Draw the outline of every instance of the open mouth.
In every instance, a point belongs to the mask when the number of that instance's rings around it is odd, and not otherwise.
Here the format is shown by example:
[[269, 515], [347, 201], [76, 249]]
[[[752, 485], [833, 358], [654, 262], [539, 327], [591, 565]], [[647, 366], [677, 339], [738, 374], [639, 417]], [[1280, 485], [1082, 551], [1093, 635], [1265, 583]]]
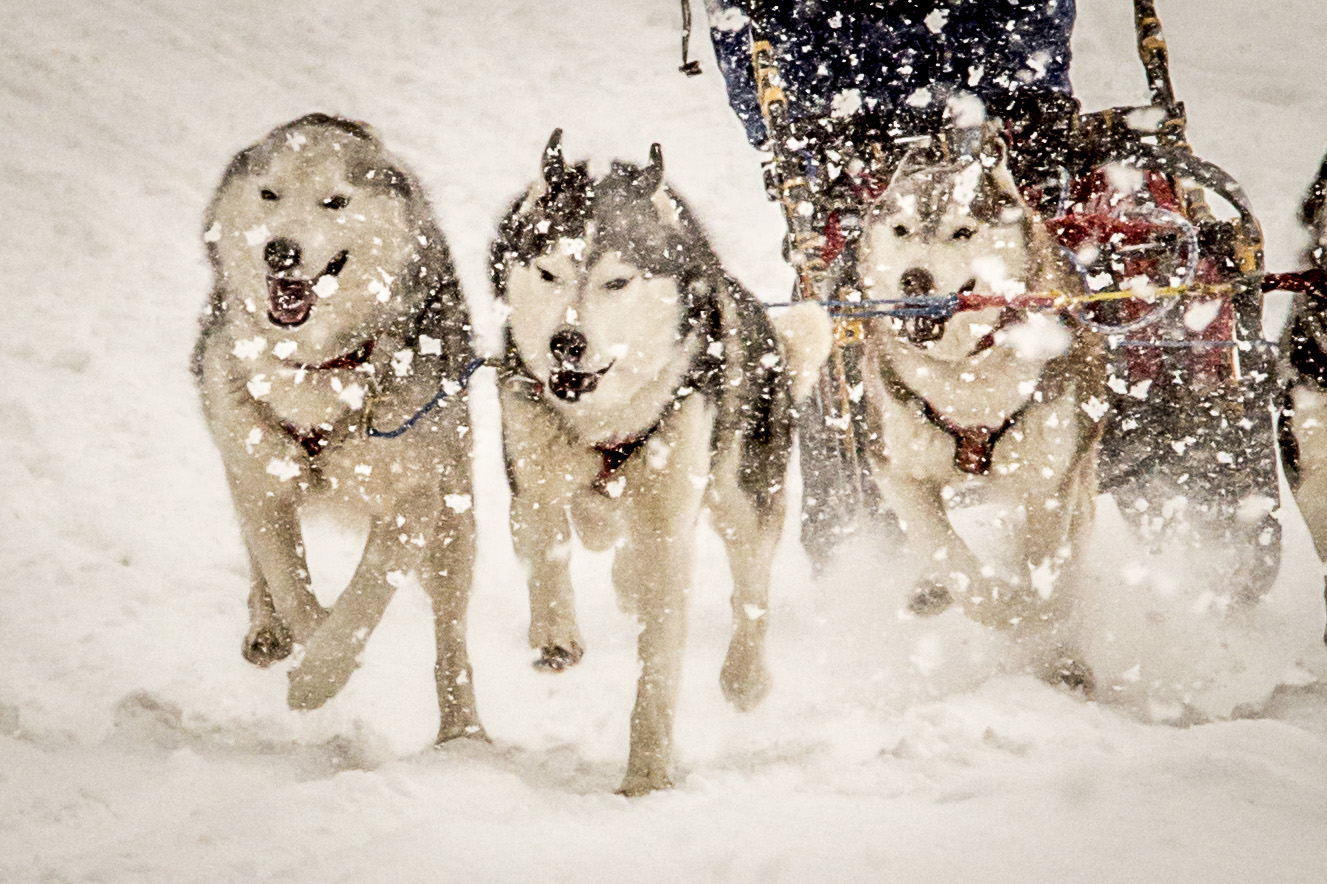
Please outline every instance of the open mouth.
[[313, 279], [284, 275], [285, 271], [267, 275], [269, 302], [268, 318], [273, 324], [288, 328], [299, 326], [307, 320], [317, 299], [316, 284], [325, 276], [336, 277], [345, 266], [349, 253], [343, 249], [333, 257], [319, 275]]
[[[945, 333], [949, 316], [913, 316], [902, 320], [902, 333], [905, 338], [918, 347], [928, 348], [943, 337]], [[958, 289], [957, 294], [970, 293], [975, 290], [977, 283], [976, 279], [970, 279]]]
[[600, 370], [587, 372], [569, 368], [553, 371], [550, 377], [548, 387], [555, 396], [564, 402], [575, 402], [594, 391], [602, 377], [613, 367], [614, 362]]

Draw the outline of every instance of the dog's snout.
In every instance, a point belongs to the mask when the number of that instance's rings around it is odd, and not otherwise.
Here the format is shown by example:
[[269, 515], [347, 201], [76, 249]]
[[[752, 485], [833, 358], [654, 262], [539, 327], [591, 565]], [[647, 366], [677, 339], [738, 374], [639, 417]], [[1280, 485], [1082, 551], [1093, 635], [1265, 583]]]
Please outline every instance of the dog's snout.
[[567, 365], [578, 365], [588, 346], [587, 337], [580, 331], [573, 328], [563, 328], [556, 332], [550, 340], [550, 350], [555, 360]]
[[930, 272], [922, 268], [910, 268], [903, 273], [900, 280], [902, 294], [906, 297], [920, 297], [935, 294], [935, 280]]
[[301, 250], [297, 244], [285, 238], [279, 238], [270, 241], [265, 245], [264, 258], [270, 269], [274, 272], [291, 269], [298, 266], [301, 261]]

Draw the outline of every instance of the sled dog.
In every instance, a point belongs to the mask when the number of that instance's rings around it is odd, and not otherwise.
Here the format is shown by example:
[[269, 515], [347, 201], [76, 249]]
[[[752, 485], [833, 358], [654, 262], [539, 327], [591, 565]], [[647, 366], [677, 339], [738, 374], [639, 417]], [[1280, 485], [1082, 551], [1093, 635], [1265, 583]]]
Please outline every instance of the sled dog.
[[[909, 545], [927, 564], [909, 605], [916, 614], [936, 613], [957, 600], [968, 615], [985, 624], [1017, 629], [1045, 659], [1045, 677], [1087, 686], [1090, 676], [1065, 639], [1061, 625], [1071, 606], [1069, 571], [1087, 536], [1094, 510], [1095, 460], [1105, 399], [1099, 342], [1066, 319], [1019, 307], [1020, 297], [1081, 292], [1080, 276], [1017, 189], [1006, 165], [1006, 146], [997, 131], [986, 126], [944, 133], [907, 151], [881, 197], [868, 207], [860, 246], [859, 273], [868, 299], [904, 300], [924, 314], [950, 295], [992, 295], [996, 305], [955, 312], [866, 319], [863, 369], [872, 473], [885, 503], [897, 514]], [[1002, 579], [993, 563], [981, 561], [950, 525], [947, 503], [956, 495], [1000, 502], [1025, 516], [1025, 528], [1010, 533], [1020, 566], [1011, 579]]]
[[[233, 158], [208, 208], [204, 236], [215, 279], [193, 360], [207, 422], [224, 464], [250, 564], [249, 628], [241, 649], [246, 660], [265, 667], [303, 645], [303, 657], [290, 673], [288, 701], [293, 708], [315, 708], [341, 690], [396, 588], [413, 570], [431, 599], [436, 620], [438, 696], [442, 713], [439, 740], [480, 734], [465, 641], [465, 620], [474, 553], [469, 422], [464, 383], [474, 365], [467, 312], [445, 243], [418, 182], [365, 124], [315, 113], [281, 126]], [[335, 509], [369, 514], [370, 530], [362, 558], [346, 591], [326, 610], [312, 594], [299, 521], [300, 508], [317, 494], [332, 501]]]
[[578, 662], [585, 647], [577, 625], [568, 566], [572, 527], [590, 550], [616, 549], [612, 572], [619, 604], [639, 617], [640, 680], [632, 718], [629, 761], [621, 792], [632, 796], [671, 785], [672, 726], [684, 641], [686, 600], [692, 576], [694, 536], [702, 506], [707, 505], [727, 548], [733, 582], [733, 634], [719, 679], [725, 696], [742, 711], [758, 705], [771, 685], [764, 654], [771, 561], [781, 531], [796, 398], [807, 393], [829, 348], [828, 320], [817, 305], [790, 311], [776, 330], [761, 305], [724, 270], [686, 206], [664, 182], [661, 149], [653, 144], [647, 168], [615, 162], [607, 176], [593, 180], [584, 164], [565, 163], [557, 130], [543, 153], [542, 176], [511, 208], [492, 247], [493, 283], [508, 315], [500, 383], [504, 449], [512, 494], [510, 515], [515, 551], [528, 570], [531, 646], [540, 652], [536, 666], [555, 671]]
[[1326, 156], [1301, 206], [1300, 219], [1311, 237], [1305, 258], [1311, 269], [1305, 275], [1317, 290], [1297, 293], [1280, 344], [1282, 388], [1278, 438], [1283, 469], [1320, 557], [1327, 557], [1327, 160]]

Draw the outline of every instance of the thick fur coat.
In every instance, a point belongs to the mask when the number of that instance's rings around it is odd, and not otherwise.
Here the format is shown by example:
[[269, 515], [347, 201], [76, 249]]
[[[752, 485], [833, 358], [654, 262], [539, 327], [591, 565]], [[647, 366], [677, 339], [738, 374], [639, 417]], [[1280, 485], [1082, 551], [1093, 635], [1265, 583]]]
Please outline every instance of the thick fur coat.
[[[289, 704], [308, 709], [322, 704], [344, 686], [396, 587], [414, 572], [432, 600], [437, 626], [437, 685], [442, 716], [439, 739], [480, 734], [465, 643], [465, 617], [474, 557], [469, 421], [464, 382], [473, 360], [469, 320], [447, 249], [419, 183], [365, 125], [315, 113], [279, 127], [232, 160], [208, 209], [204, 236], [215, 279], [193, 360], [206, 419], [224, 465], [251, 567], [250, 628], [241, 649], [247, 660], [264, 667], [303, 645], [303, 657], [290, 673]], [[311, 591], [300, 526], [300, 509], [317, 496], [345, 513], [370, 516], [368, 543], [350, 584], [328, 610]]]
[[673, 719], [684, 640], [686, 601], [692, 578], [694, 539], [699, 513], [707, 505], [730, 554], [734, 631], [720, 678], [726, 696], [742, 710], [756, 706], [771, 687], [765, 654], [771, 560], [781, 532], [796, 393], [805, 395], [829, 349], [828, 321], [817, 306], [787, 316], [782, 337], [757, 301], [723, 270], [698, 224], [663, 180], [662, 154], [655, 144], [648, 168], [616, 163], [604, 178], [592, 179], [585, 166], [565, 163], [556, 131], [544, 155], [542, 176], [505, 216], [492, 250], [495, 291], [507, 310], [505, 362], [500, 381], [504, 445], [512, 493], [511, 523], [516, 553], [528, 569], [531, 612], [529, 638], [543, 668], [556, 670], [579, 661], [586, 645], [577, 626], [568, 563], [573, 530], [588, 549], [615, 551], [613, 578], [620, 603], [640, 618], [640, 672], [623, 793], [639, 794], [671, 784]]
[[[935, 613], [956, 601], [974, 620], [1016, 631], [1031, 645], [1046, 678], [1091, 684], [1064, 628], [1073, 607], [1072, 566], [1089, 533], [1096, 489], [1095, 460], [1105, 402], [1099, 342], [1069, 319], [1020, 307], [1020, 298], [1081, 293], [1080, 277], [1019, 193], [1007, 169], [1005, 145], [993, 129], [947, 132], [906, 155], [885, 191], [868, 211], [859, 253], [861, 282], [869, 298], [937, 308], [930, 315], [874, 318], [866, 323], [864, 375], [873, 473], [886, 505], [898, 516], [908, 544], [926, 565], [910, 605], [917, 614]], [[1018, 568], [1005, 576], [977, 557], [949, 522], [949, 502], [957, 497], [985, 498], [1003, 505]], [[987, 295], [994, 305], [945, 315], [939, 308], [947, 295]]]

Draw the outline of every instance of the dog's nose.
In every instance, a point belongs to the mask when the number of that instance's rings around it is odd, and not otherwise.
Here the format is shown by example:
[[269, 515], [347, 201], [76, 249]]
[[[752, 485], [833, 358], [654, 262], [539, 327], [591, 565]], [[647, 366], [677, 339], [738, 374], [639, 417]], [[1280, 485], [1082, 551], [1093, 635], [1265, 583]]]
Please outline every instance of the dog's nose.
[[573, 366], [578, 364], [583, 356], [588, 345], [588, 341], [582, 332], [573, 328], [563, 328], [554, 334], [550, 341], [550, 349], [554, 359], [564, 364]]
[[902, 293], [905, 297], [921, 297], [935, 294], [935, 283], [934, 278], [930, 272], [922, 268], [910, 268], [903, 273], [900, 281]]
[[301, 252], [299, 246], [292, 241], [282, 238], [269, 241], [266, 245], [264, 253], [264, 259], [272, 271], [279, 271], [286, 270], [299, 266], [301, 259]]

